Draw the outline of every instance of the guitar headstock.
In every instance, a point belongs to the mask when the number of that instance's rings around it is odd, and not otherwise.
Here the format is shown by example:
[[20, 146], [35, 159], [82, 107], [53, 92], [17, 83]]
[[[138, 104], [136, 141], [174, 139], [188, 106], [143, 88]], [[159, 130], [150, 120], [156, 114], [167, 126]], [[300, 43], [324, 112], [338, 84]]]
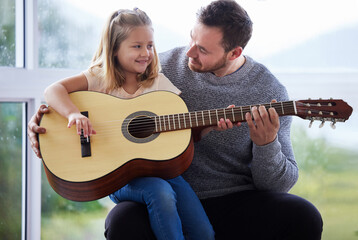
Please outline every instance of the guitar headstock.
[[322, 121], [320, 127], [324, 126], [324, 122], [328, 121], [332, 122], [331, 126], [335, 129], [335, 122], [345, 122], [349, 118], [352, 113], [353, 109], [347, 103], [340, 99], [329, 99], [325, 100], [321, 99], [315, 100], [307, 99], [309, 100], [302, 100], [296, 101], [297, 116], [311, 121], [310, 128], [314, 120]]

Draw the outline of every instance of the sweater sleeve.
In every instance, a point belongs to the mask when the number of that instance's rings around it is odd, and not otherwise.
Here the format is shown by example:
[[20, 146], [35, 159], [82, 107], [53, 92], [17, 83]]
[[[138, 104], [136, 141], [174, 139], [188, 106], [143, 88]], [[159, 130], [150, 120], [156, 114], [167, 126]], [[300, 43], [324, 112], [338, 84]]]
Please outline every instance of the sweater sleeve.
[[288, 192], [294, 185], [297, 181], [298, 177], [298, 168], [295, 161], [290, 136], [290, 128], [292, 120], [292, 117], [281, 117], [280, 124], [280, 129], [276, 138], [272, 143], [262, 146], [253, 145], [253, 156], [251, 168], [253, 180], [255, 185], [258, 189], [284, 192]]

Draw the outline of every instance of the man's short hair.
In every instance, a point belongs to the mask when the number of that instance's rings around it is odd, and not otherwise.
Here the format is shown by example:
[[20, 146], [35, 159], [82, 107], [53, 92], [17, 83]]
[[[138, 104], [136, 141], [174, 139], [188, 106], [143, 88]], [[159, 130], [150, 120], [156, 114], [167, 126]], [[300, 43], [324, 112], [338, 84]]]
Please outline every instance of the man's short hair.
[[227, 52], [239, 46], [245, 48], [252, 35], [252, 22], [246, 11], [242, 8], [239, 4], [232, 0], [217, 0], [204, 7], [199, 10], [197, 14], [197, 18], [198, 22], [205, 25], [209, 27], [216, 27], [220, 29], [223, 33], [223, 37], [222, 44], [225, 51]]

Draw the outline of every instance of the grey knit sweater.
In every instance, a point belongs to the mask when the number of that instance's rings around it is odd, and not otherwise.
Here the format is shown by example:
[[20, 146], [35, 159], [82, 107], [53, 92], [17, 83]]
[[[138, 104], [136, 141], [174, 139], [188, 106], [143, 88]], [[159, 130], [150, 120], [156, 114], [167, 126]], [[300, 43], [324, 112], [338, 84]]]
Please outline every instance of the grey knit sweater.
[[[298, 176], [298, 169], [294, 157], [290, 137], [290, 128], [292, 117], [280, 117], [280, 129], [276, 141], [264, 146], [257, 146], [251, 141], [247, 124], [225, 131], [213, 131], [195, 144], [194, 158], [191, 166], [183, 175], [201, 199], [225, 195], [239, 191], [251, 189], [257, 189], [287, 192], [296, 183]], [[263, 103], [268, 103], [273, 99], [280, 101], [288, 101], [288, 95], [285, 88], [265, 67], [246, 56], [246, 62], [240, 70], [223, 77], [217, 77], [211, 73], [194, 73], [187, 66], [186, 48], [176, 48], [159, 55], [163, 72], [182, 92], [181, 96], [186, 103], [190, 111], [224, 108], [231, 104], [238, 106], [244, 106]]]

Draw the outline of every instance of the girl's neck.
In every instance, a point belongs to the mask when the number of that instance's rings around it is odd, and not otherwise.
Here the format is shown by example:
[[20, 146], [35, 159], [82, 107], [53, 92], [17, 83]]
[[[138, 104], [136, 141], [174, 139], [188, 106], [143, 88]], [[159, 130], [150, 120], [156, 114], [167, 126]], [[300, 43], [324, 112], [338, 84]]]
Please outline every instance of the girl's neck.
[[134, 94], [140, 87], [140, 82], [139, 84], [136, 77], [126, 77], [125, 83], [124, 83], [122, 87], [126, 92], [130, 94]]

